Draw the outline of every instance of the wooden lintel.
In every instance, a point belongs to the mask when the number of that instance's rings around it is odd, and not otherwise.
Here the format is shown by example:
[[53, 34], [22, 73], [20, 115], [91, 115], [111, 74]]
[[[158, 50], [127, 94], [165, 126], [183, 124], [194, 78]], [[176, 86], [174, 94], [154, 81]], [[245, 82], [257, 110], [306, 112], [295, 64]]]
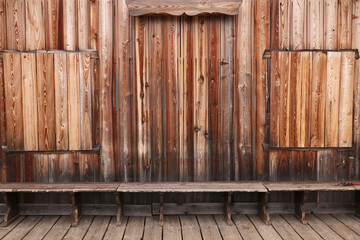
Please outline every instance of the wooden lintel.
[[71, 192], [71, 197], [73, 208], [71, 214], [73, 217], [73, 221], [72, 226], [74, 227], [78, 225], [81, 214], [80, 209], [80, 193], [77, 193], [73, 192], [72, 194]]
[[295, 194], [295, 214], [298, 218], [303, 224], [306, 224], [305, 215], [305, 213], [303, 209], [303, 206], [307, 199], [307, 192], [303, 191], [296, 191]]
[[160, 226], [164, 226], [164, 193], [160, 193], [160, 215], [159, 224]]
[[33, 53], [40, 52], [47, 53], [64, 52], [75, 52], [90, 53], [90, 58], [93, 59], [99, 59], [99, 55], [97, 50], [95, 49], [87, 49], [85, 50], [74, 51], [64, 50], [46, 50], [28, 51], [10, 50], [0, 50], [0, 59], [2, 59], [4, 53], [12, 53], [16, 52], [21, 53]]
[[259, 198], [258, 213], [261, 219], [268, 225], [271, 223], [269, 214], [267, 210], [267, 204], [269, 201], [269, 193], [267, 192], [262, 192], [260, 193], [259, 194]]
[[225, 194], [224, 209], [225, 211], [224, 216], [226, 221], [229, 226], [232, 225], [231, 214], [231, 202], [232, 192], [228, 192], [226, 193]]
[[117, 219], [116, 226], [120, 226], [122, 222], [123, 212], [123, 207], [122, 194], [120, 193], [115, 193], [115, 196], [118, 210], [117, 215]]
[[5, 227], [7, 226], [18, 217], [19, 213], [18, 202], [18, 193], [12, 193], [6, 192], [8, 193], [3, 193], [3, 199], [7, 207], [7, 212], [5, 216], [4, 217], [3, 226]]

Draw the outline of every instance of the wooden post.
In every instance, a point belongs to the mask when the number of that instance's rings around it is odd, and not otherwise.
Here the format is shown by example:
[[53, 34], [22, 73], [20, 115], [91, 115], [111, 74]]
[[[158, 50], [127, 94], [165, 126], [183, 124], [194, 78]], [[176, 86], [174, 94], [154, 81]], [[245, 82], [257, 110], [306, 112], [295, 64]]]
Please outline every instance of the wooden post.
[[123, 212], [123, 205], [122, 194], [120, 193], [115, 193], [116, 202], [118, 206], [117, 220], [116, 225], [116, 226], [120, 226], [122, 222]]
[[73, 221], [72, 226], [74, 227], [78, 225], [81, 214], [80, 211], [80, 193], [73, 193], [75, 192], [71, 193], [71, 197], [73, 208], [73, 212], [72, 210], [71, 214], [73, 217]]
[[7, 207], [7, 212], [5, 216], [4, 215], [4, 220], [3, 225], [4, 227], [8, 226], [11, 222], [17, 218], [19, 214], [18, 203], [18, 193], [3, 193], [3, 198], [5, 203]]
[[224, 200], [225, 214], [224, 213], [225, 221], [226, 219], [228, 225], [230, 226], [232, 225], [231, 214], [231, 202], [232, 192], [229, 192], [225, 193], [225, 202]]
[[259, 212], [259, 216], [262, 218], [265, 223], [269, 225], [271, 222], [270, 223], [270, 218], [269, 214], [267, 210], [267, 204], [269, 200], [269, 193], [267, 192], [261, 192], [263, 193], [259, 193], [259, 204], [258, 208]]
[[164, 193], [160, 193], [160, 217], [159, 224], [160, 226], [164, 226], [164, 220], [163, 222], [164, 216]]
[[303, 209], [303, 206], [307, 199], [307, 192], [303, 191], [296, 191], [295, 194], [295, 214], [303, 224], [305, 224], [307, 223], [305, 219], [305, 213]]

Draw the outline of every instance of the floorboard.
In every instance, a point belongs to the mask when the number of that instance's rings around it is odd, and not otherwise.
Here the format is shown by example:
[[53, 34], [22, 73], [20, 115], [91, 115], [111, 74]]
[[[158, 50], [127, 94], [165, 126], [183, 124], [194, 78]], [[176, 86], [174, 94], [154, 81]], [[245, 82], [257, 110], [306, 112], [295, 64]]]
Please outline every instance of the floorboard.
[[342, 223], [347, 226], [351, 226], [352, 232], [353, 230], [356, 234], [360, 235], [360, 226], [359, 222], [349, 216], [345, 214], [338, 214], [334, 215], [331, 215], [334, 217]]
[[99, 240], [103, 239], [111, 218], [110, 216], [96, 216], [93, 221], [88, 230], [84, 238], [84, 240]]
[[128, 223], [125, 231], [124, 240], [138, 240], [142, 239], [144, 230], [145, 218], [146, 217], [129, 217]]
[[31, 231], [22, 239], [27, 240], [34, 240], [43, 239], [45, 236], [50, 230], [59, 218], [59, 216], [44, 216], [36, 225], [35, 227], [31, 229]]
[[164, 219], [163, 235], [163, 239], [180, 240], [182, 239], [181, 230], [181, 226], [179, 216], [165, 216]]
[[221, 235], [220, 234], [219, 229], [212, 215], [199, 215], [197, 217], [200, 227], [203, 239], [206, 240], [216, 240], [221, 239]]
[[21, 239], [29, 233], [32, 229], [42, 218], [41, 216], [28, 216], [20, 223], [21, 227], [17, 227], [8, 233], [3, 239], [4, 240], [8, 240]]
[[247, 239], [260, 240], [262, 239], [259, 233], [256, 229], [255, 227], [248, 217], [249, 216], [243, 215], [233, 215], [233, 217], [232, 218], [238, 230], [243, 238], [243, 239]]
[[0, 227], [0, 239], [1, 239], [5, 236], [16, 227], [17, 227], [17, 225], [23, 221], [25, 217], [24, 216], [20, 216], [11, 223], [8, 226], [4, 227]]
[[200, 228], [197, 221], [196, 216], [191, 216], [193, 215], [185, 216], [180, 216], [181, 225], [182, 229], [182, 234], [183, 240], [202, 240], [200, 229]]
[[261, 218], [257, 215], [249, 215], [249, 217], [251, 221], [254, 225], [264, 240], [280, 240], [282, 239], [278, 233], [276, 231], [272, 225], [266, 225]]
[[334, 240], [343, 239], [335, 232], [323, 222], [319, 219], [313, 215], [307, 215], [307, 219], [306, 217], [308, 224], [324, 239], [330, 239]]
[[108, 228], [104, 237], [104, 240], [120, 240], [123, 238], [127, 224], [128, 220], [128, 217], [123, 217], [122, 222], [120, 226], [116, 226], [116, 218], [117, 217], [113, 216], [109, 224]]
[[64, 238], [66, 240], [76, 240], [81, 239], [84, 237], [88, 230], [94, 218], [93, 216], [82, 216], [77, 226], [75, 227], [71, 227], [67, 233]]
[[282, 217], [286, 220], [288, 224], [290, 224], [295, 231], [300, 235], [302, 239], [307, 240], [320, 240], [322, 239], [308, 224], [304, 224], [300, 222], [298, 218], [293, 215], [288, 214], [286, 215], [282, 215]]
[[69, 230], [71, 226], [72, 222], [72, 220], [70, 216], [61, 216], [58, 221], [57, 221], [46, 235], [44, 238], [44, 240], [59, 240], [63, 239], [63, 238]]
[[357, 234], [349, 228], [332, 216], [328, 214], [317, 214], [316, 217], [317, 217], [330, 227], [330, 228], [343, 238], [345, 239], [354, 240], [359, 240], [359, 235]]
[[290, 224], [289, 224], [279, 215], [271, 215], [271, 221], [272, 225], [278, 233], [283, 239], [294, 240], [301, 240], [301, 238], [293, 228]]
[[237, 240], [242, 239], [242, 238], [234, 223], [233, 223], [230, 225], [229, 226], [226, 220], [225, 221], [224, 215], [214, 215], [215, 220], [218, 227], [219, 228], [222, 239], [227, 240]]

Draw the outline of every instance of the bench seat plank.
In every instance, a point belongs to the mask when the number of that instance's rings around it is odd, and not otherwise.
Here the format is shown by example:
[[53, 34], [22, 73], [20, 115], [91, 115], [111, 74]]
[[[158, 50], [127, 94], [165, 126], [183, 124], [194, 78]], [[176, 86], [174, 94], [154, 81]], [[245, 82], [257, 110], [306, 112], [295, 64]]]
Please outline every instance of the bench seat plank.
[[360, 186], [359, 185], [351, 186], [343, 186], [342, 187], [341, 182], [263, 182], [264, 186], [271, 192], [278, 191], [285, 191], [283, 192], [290, 191], [358, 191], [360, 190]]
[[130, 192], [134, 193], [139, 192], [160, 192], [164, 193], [171, 192], [182, 192], [186, 193], [191, 192], [267, 192], [267, 189], [259, 182], [132, 182], [130, 183], [119, 183], [119, 188], [118, 186], [117, 192]]
[[0, 183], [0, 192], [4, 193], [5, 192], [29, 192], [33, 193], [60, 192], [115, 192], [119, 185], [119, 183], [90, 183], [92, 182], [86, 183], [82, 182], [82, 183], [71, 182], [67, 183], [26, 183], [23, 182], [19, 183]]

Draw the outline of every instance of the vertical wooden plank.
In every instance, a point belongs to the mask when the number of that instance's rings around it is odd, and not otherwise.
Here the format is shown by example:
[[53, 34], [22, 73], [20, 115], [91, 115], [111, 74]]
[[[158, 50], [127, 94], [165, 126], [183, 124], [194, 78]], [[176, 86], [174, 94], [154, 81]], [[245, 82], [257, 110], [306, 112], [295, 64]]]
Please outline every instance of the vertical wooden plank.
[[290, 0], [279, 0], [280, 5], [279, 20], [279, 48], [282, 49], [290, 49], [290, 37], [289, 39], [290, 33], [289, 35], [290, 28], [289, 30], [290, 24], [290, 16], [289, 12], [290, 8]]
[[79, 88], [80, 100], [80, 120], [81, 126], [80, 124], [81, 140], [81, 150], [92, 150], [92, 117], [91, 108], [92, 110], [91, 101], [91, 85], [90, 62], [90, 53], [79, 53], [79, 70], [80, 84]]
[[289, 162], [290, 168], [290, 174], [289, 179], [292, 181], [301, 181], [303, 180], [304, 172], [304, 153], [306, 152], [298, 151], [291, 151], [290, 154], [290, 164]]
[[77, 14], [77, 0], [63, 0], [63, 49], [68, 50], [77, 50], [78, 48], [78, 30], [77, 25], [78, 21]]
[[6, 30], [7, 42], [7, 49], [14, 49], [22, 51], [25, 50], [25, 4], [24, 0], [10, 0], [6, 2], [6, 22], [7, 26]]
[[289, 96], [290, 100], [290, 129], [290, 134], [289, 139], [290, 137], [289, 146], [292, 147], [299, 147], [301, 139], [301, 107], [302, 97], [301, 99], [302, 91], [301, 87], [302, 73], [302, 63], [301, 52], [293, 52], [289, 54], [291, 54], [290, 70], [290, 92]]
[[279, 143], [280, 147], [290, 147], [290, 63], [292, 57], [289, 52], [279, 52], [280, 71], [279, 69], [280, 75], [280, 101], [279, 124], [279, 134], [280, 138]]
[[6, 17], [7, 19], [6, 12], [6, 4], [5, 0], [0, 0], [0, 27], [2, 30], [0, 33], [0, 49], [6, 49], [7, 47], [6, 41], [7, 41], [6, 35], [7, 29], [6, 31], [7, 25]]
[[304, 166], [304, 180], [307, 181], [312, 181], [316, 180], [317, 177], [316, 172], [316, 152], [314, 151], [306, 151], [303, 156]]
[[79, 156], [80, 160], [79, 158], [80, 177], [80, 181], [83, 182], [93, 182], [94, 180], [94, 167], [93, 154], [85, 153], [81, 153]]
[[178, 104], [178, 80], [179, 82], [178, 73], [178, 61], [181, 54], [179, 50], [180, 40], [180, 17], [169, 16], [164, 19], [164, 39], [166, 39], [164, 42], [164, 79], [165, 87], [164, 85], [165, 95], [165, 126], [166, 132], [165, 131], [166, 166], [166, 181], [178, 181], [179, 179], [179, 145], [179, 127], [178, 118], [179, 120], [178, 111], [179, 113]]
[[305, 20], [307, 16], [306, 13], [306, 1], [304, 0], [299, 1], [295, 0], [291, 0], [290, 13], [291, 18], [290, 19], [290, 49], [295, 50], [304, 49], [305, 47], [306, 24]]
[[353, 96], [355, 65], [355, 52], [341, 52], [341, 69], [340, 92], [340, 97], [339, 101], [340, 105], [339, 112], [339, 147], [352, 147], [353, 115]]
[[338, 0], [324, 0], [324, 48], [330, 50], [336, 50], [338, 47]]
[[184, 61], [183, 70], [184, 74], [183, 83], [183, 107], [184, 105], [183, 113], [184, 111], [183, 120], [183, 135], [184, 140], [182, 148], [183, 156], [183, 170], [182, 168], [183, 175], [181, 176], [183, 181], [192, 181], [194, 178], [194, 111], [194, 91], [193, 87], [194, 77], [193, 72], [195, 68], [194, 63], [194, 34], [193, 36], [194, 28], [194, 18], [190, 17], [182, 16], [183, 35], [183, 39], [182, 43], [183, 47], [183, 63]]
[[[114, 128], [113, 122], [113, 118], [108, 116], [113, 116], [113, 108], [112, 104], [113, 96], [112, 92], [113, 80], [113, 11], [113, 0], [105, 0], [99, 2], [99, 44], [100, 68], [100, 110], [100, 139], [102, 148], [100, 153], [102, 170], [101, 175], [102, 180], [107, 181], [115, 181], [115, 168], [113, 132]], [[116, 22], [122, 30], [123, 28], [123, 23], [127, 21], [124, 21], [120, 19]], [[128, 41], [116, 41], [121, 45], [117, 48], [121, 53], [124, 49], [120, 47], [120, 46]], [[120, 7], [121, 3], [125, 5], [125, 1], [120, 1], [117, 13], [120, 13], [124, 6]], [[126, 11], [124, 11], [123, 19], [127, 19]], [[126, 39], [127, 35], [122, 31], [119, 32], [124, 34], [124, 38]], [[120, 62], [118, 66], [122, 67], [124, 63]], [[125, 92], [126, 88], [119, 88]], [[119, 148], [119, 154], [123, 154]], [[119, 98], [119, 101], [124, 100]], [[121, 110], [119, 113], [122, 114]]]
[[311, 136], [310, 147], [324, 147], [325, 142], [325, 107], [326, 81], [327, 73], [326, 57], [326, 53], [320, 52], [313, 52], [312, 76], [311, 77], [311, 105], [310, 103], [311, 111], [310, 122]]
[[339, 105], [340, 83], [340, 75], [341, 53], [339, 52], [327, 52], [327, 67], [326, 90], [325, 113], [325, 147], [338, 147], [339, 133]]
[[279, 141], [280, 137], [279, 132], [279, 122], [280, 110], [281, 112], [280, 103], [280, 85], [281, 87], [280, 78], [280, 63], [279, 59], [281, 54], [280, 52], [272, 52], [271, 55], [271, 72], [270, 83], [271, 87], [270, 92], [270, 144], [271, 147], [279, 147]]
[[54, 58], [53, 54], [40, 51], [36, 53], [37, 75], [37, 83], [38, 105], [38, 112], [39, 146], [39, 150], [43, 151], [55, 149], [55, 99], [54, 76]]
[[269, 23], [269, 12], [270, 6], [269, 8], [270, 1], [266, 0], [262, 0], [258, 1], [255, 1], [255, 44], [254, 48], [255, 52], [255, 95], [256, 99], [255, 112], [255, 130], [255, 148], [256, 152], [255, 156], [256, 166], [256, 174], [258, 179], [266, 178], [267, 174], [267, 167], [268, 169], [267, 162], [268, 154], [262, 151], [262, 144], [264, 140], [265, 132], [265, 116], [266, 80], [266, 61], [262, 57], [264, 50], [270, 46], [269, 37], [269, 30], [270, 32]]
[[278, 175], [278, 166], [279, 168], [278, 159], [278, 151], [270, 151], [269, 154], [269, 180], [272, 181], [277, 181]]
[[209, 87], [209, 131], [209, 149], [210, 172], [210, 176], [211, 180], [220, 180], [220, 175], [219, 171], [223, 171], [223, 161], [219, 161], [220, 157], [220, 136], [221, 132], [220, 125], [220, 91], [220, 45], [221, 45], [220, 40], [221, 39], [220, 32], [220, 17], [214, 17], [210, 19], [209, 25]]
[[163, 46], [166, 41], [164, 41], [162, 19], [161, 17], [151, 17], [149, 24], [149, 53], [151, 58], [150, 61], [150, 77], [149, 81], [150, 85], [150, 125], [151, 157], [151, 177], [152, 181], [162, 181], [164, 168], [164, 139], [163, 116], [162, 112], [163, 102], [163, 64]]
[[67, 76], [68, 96], [67, 94], [68, 102], [68, 117], [69, 139], [69, 150], [81, 150], [81, 117], [80, 110], [81, 112], [80, 105], [80, 83], [79, 76], [80, 78], [79, 67], [79, 54], [74, 52], [67, 52]]
[[307, 40], [306, 47], [310, 49], [323, 49], [324, 47], [324, 0], [308, 0], [308, 5], [307, 26]]
[[207, 116], [208, 108], [208, 70], [207, 66], [208, 48], [208, 31], [209, 21], [207, 17], [203, 16], [195, 17], [194, 32], [195, 41], [194, 42], [194, 56], [195, 60], [194, 79], [194, 104], [195, 102], [194, 111], [194, 148], [195, 162], [194, 166], [195, 174], [195, 181], [203, 181], [207, 180], [208, 174], [208, 159], [207, 155], [208, 145], [208, 120]]
[[62, 1], [60, 0], [45, 0], [44, 5], [45, 3], [45, 38], [46, 42], [45, 43], [46, 49], [62, 49], [63, 47], [62, 39], [63, 35], [62, 22], [63, 21], [62, 16]]
[[22, 97], [23, 117], [24, 135], [24, 151], [38, 151], [38, 132], [37, 109], [37, 103], [36, 80], [36, 64], [35, 53], [21, 53], [21, 62], [22, 84]]
[[100, 142], [100, 132], [99, 117], [100, 113], [99, 104], [99, 95], [100, 97], [99, 88], [99, 64], [98, 60], [94, 59], [90, 59], [91, 81], [91, 95], [92, 125], [92, 144], [97, 146]]
[[4, 76], [4, 69], [5, 71], [4, 60], [2, 59], [0, 59], [0, 145], [2, 146], [6, 146], [6, 110], [5, 105], [6, 107], [5, 90], [6, 88]]
[[54, 52], [54, 62], [55, 70], [54, 68], [55, 91], [55, 124], [56, 146], [57, 150], [69, 150], [69, 139], [68, 116], [68, 94], [67, 71], [67, 58], [65, 52]]
[[58, 155], [59, 159], [59, 181], [62, 182], [70, 182], [73, 180], [74, 170], [74, 153], [62, 153]]
[[90, 1], [79, 0], [78, 2], [77, 0], [78, 8], [78, 14], [77, 12], [78, 20], [78, 28], [77, 26], [78, 32], [78, 37], [79, 41], [78, 45], [80, 50], [83, 49], [89, 49], [91, 44], [90, 39], [91, 41], [91, 34], [90, 5]]
[[238, 64], [236, 67], [237, 74], [236, 75], [236, 87], [235, 91], [236, 97], [236, 107], [237, 111], [236, 120], [236, 150], [239, 173], [239, 179], [245, 180], [249, 180], [253, 178], [254, 168], [253, 169], [252, 150], [253, 145], [252, 134], [252, 120], [253, 93], [252, 95], [253, 87], [253, 63], [252, 65], [253, 57], [253, 43], [254, 35], [253, 37], [254, 19], [254, 1], [244, 1], [240, 8], [238, 18], [237, 25], [236, 62]]
[[[279, 0], [275, 0], [271, 1], [271, 25], [270, 23], [271, 29], [271, 48], [274, 49], [278, 49], [279, 47], [279, 32], [280, 24], [279, 26], [280, 20], [280, 14], [279, 16], [280, 9], [280, 5]], [[241, 6], [240, 8], [240, 15], [241, 13]], [[250, 2], [252, 1], [247, 1]]]
[[[278, 176], [277, 177], [277, 181], [288, 181], [290, 178], [289, 174], [290, 172], [290, 155], [291, 151], [287, 150], [282, 150], [278, 151], [278, 167], [277, 172]], [[279, 194], [278, 198], [282, 198], [286, 197], [286, 193], [279, 193], [278, 196]]]
[[301, 52], [301, 58], [300, 81], [301, 87], [300, 116], [300, 140], [299, 147], [310, 147], [310, 90], [311, 84], [310, 84], [312, 72], [312, 52]]
[[90, 32], [91, 49], [98, 49], [98, 40], [99, 22], [99, 0], [94, 0], [90, 1], [90, 28], [91, 34]]
[[341, 0], [340, 2], [339, 0], [338, 21], [338, 49], [350, 49], [352, 44], [352, 13], [353, 1], [349, 0]]
[[20, 53], [4, 53], [3, 57], [4, 63], [4, 70], [5, 92], [6, 121], [6, 134], [8, 150], [23, 150], [24, 146], [23, 131], [22, 110], [22, 106], [21, 69], [17, 69], [21, 66], [21, 58]]
[[25, 10], [26, 20], [25, 24], [26, 28], [26, 50], [36, 50], [45, 49], [45, 23], [44, 19], [45, 17], [44, 4], [44, 0], [25, 0]]
[[221, 125], [221, 158], [224, 164], [224, 171], [221, 179], [229, 181], [230, 180], [234, 180], [235, 176], [235, 172], [234, 158], [235, 154], [234, 149], [234, 121], [234, 74], [235, 76], [234, 67], [235, 61], [234, 57], [235, 39], [235, 32], [234, 17], [229, 16], [225, 16], [222, 18], [221, 29], [221, 51], [220, 56], [221, 60], [220, 75], [220, 95], [221, 117], [220, 121]]

